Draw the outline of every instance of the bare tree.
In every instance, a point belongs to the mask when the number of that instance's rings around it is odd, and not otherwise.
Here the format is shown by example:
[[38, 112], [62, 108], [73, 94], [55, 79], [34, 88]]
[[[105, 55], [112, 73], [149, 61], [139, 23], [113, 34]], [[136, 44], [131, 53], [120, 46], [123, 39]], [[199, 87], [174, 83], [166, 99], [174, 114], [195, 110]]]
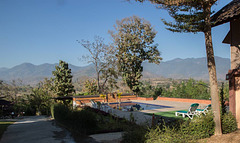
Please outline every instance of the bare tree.
[[[94, 68], [96, 73], [97, 89], [99, 93], [100, 93], [104, 92], [105, 88], [107, 82], [109, 82], [111, 85], [115, 83], [115, 79], [117, 79], [118, 75], [115, 69], [115, 60], [116, 62], [114, 55], [115, 51], [113, 46], [109, 46], [104, 43], [104, 39], [102, 37], [96, 36], [94, 38], [94, 42], [92, 42], [85, 40], [77, 41], [86, 49], [87, 49], [90, 54], [91, 55], [83, 56], [82, 55], [82, 59], [83, 59], [94, 65]], [[102, 82], [101, 83], [101, 78], [104, 81]]]

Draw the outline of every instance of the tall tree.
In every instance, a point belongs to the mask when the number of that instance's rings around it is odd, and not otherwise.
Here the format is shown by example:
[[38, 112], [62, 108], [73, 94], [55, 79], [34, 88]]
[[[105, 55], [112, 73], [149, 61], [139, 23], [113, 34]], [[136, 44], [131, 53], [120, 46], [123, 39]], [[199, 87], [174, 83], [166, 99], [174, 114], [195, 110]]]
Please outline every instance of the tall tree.
[[[73, 94], [74, 92], [74, 87], [72, 83], [72, 78], [73, 76], [71, 74], [71, 69], [69, 69], [68, 65], [69, 64], [65, 62], [60, 60], [59, 62], [59, 66], [55, 66], [56, 70], [51, 73], [54, 75], [53, 81], [54, 79], [54, 90], [58, 97], [59, 96], [69, 96]], [[64, 104], [68, 104], [68, 101], [64, 101]]]
[[90, 95], [88, 94], [93, 95], [97, 94], [98, 90], [97, 92], [97, 84], [95, 83], [97, 83], [95, 79], [90, 80], [92, 79], [88, 79], [84, 81], [84, 85], [83, 90], [85, 93], [85, 94]]
[[[99, 93], [100, 93], [104, 92], [106, 88], [105, 86], [108, 81], [111, 85], [114, 84], [118, 76], [116, 69], [116, 62], [115, 57], [114, 55], [115, 51], [113, 46], [109, 46], [104, 43], [104, 39], [102, 37], [96, 36], [95, 35], [94, 42], [92, 42], [84, 40], [78, 41], [85, 49], [87, 49], [90, 54], [91, 55], [84, 56], [82, 57], [83, 59], [88, 61], [88, 63], [92, 63], [94, 66], [96, 73], [97, 89]], [[101, 83], [101, 79], [103, 80]]]
[[33, 89], [31, 94], [27, 96], [28, 100], [29, 101], [31, 106], [35, 108], [36, 114], [39, 115], [45, 114], [49, 115], [50, 108], [51, 98], [46, 91], [43, 90], [43, 88], [35, 88]]
[[53, 82], [54, 82], [52, 78], [48, 79], [49, 78], [44, 78], [44, 80], [39, 82], [38, 85], [39, 88], [43, 88], [41, 89], [45, 92], [47, 92], [47, 93], [50, 97], [54, 97], [55, 96], [54, 93], [54, 89]]
[[142, 66], [142, 62], [146, 60], [150, 62], [150, 63], [154, 63], [159, 64], [161, 59], [160, 54], [160, 53], [157, 48], [157, 44], [154, 44], [154, 39], [156, 35], [156, 32], [148, 21], [145, 20], [136, 16], [132, 16], [132, 17], [125, 18], [120, 21], [117, 21], [116, 25], [115, 26], [115, 32], [111, 31], [110, 32], [117, 50], [116, 53], [117, 60], [118, 64], [118, 68], [119, 70], [122, 74], [123, 79], [127, 84], [131, 90], [135, 92], [139, 92], [139, 80], [142, 76], [143, 67]]
[[[214, 119], [216, 127], [215, 128], [215, 135], [221, 135], [222, 133], [221, 126], [220, 113], [220, 109], [218, 92], [217, 79], [215, 62], [212, 42], [211, 25], [210, 17], [212, 13], [211, 8], [218, 0], [148, 0], [151, 2], [156, 5], [160, 8], [166, 9], [169, 13], [171, 17], [175, 20], [175, 24], [174, 22], [167, 22], [166, 20], [162, 20], [167, 27], [168, 30], [175, 32], [193, 32], [191, 33], [203, 32], [205, 36], [205, 42], [207, 58], [207, 65], [209, 73], [210, 89], [211, 91], [212, 107], [214, 115]], [[142, 2], [146, 0], [135, 0]]]

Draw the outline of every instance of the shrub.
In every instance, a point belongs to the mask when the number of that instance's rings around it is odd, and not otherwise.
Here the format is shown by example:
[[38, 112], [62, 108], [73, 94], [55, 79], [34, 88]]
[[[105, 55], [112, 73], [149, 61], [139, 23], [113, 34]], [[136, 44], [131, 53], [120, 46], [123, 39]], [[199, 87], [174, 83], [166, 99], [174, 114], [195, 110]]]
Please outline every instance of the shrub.
[[36, 110], [33, 108], [29, 106], [27, 107], [26, 107], [25, 111], [25, 115], [28, 116], [32, 116], [36, 115]]
[[154, 94], [155, 93], [153, 96], [153, 99], [156, 100], [158, 96], [160, 96], [161, 95], [163, 90], [162, 87], [158, 86], [155, 88]]
[[200, 139], [209, 137], [214, 134], [214, 130], [215, 124], [213, 119], [213, 115], [210, 111], [206, 116], [202, 115], [199, 117], [194, 118], [194, 119], [189, 122], [184, 122], [181, 128], [181, 129], [184, 134], [188, 134], [192, 136], [196, 139]]
[[71, 110], [66, 106], [62, 104], [58, 104], [54, 106], [54, 110], [53, 111], [55, 120], [63, 125], [69, 129], [72, 130], [76, 131], [80, 133], [87, 134], [91, 133], [95, 129], [97, 125], [97, 121], [95, 116], [94, 115], [91, 111], [84, 110], [78, 111], [73, 111]]
[[54, 117], [57, 121], [62, 123], [67, 122], [67, 118], [70, 111], [67, 106], [66, 106], [62, 104], [56, 104], [54, 107], [54, 112], [53, 110], [54, 114]]
[[97, 122], [96, 118], [92, 112], [84, 110], [80, 110], [82, 111], [75, 111], [71, 112], [71, 113], [68, 118], [68, 124], [69, 122], [72, 129], [84, 134], [88, 134], [93, 132], [96, 127], [97, 129]]
[[158, 86], [154, 86], [150, 85], [150, 83], [148, 82], [143, 83], [145, 84], [141, 84], [139, 88], [140, 90], [138, 93], [139, 96], [142, 97], [153, 97], [154, 100], [158, 98], [157, 97], [161, 95], [163, 90], [162, 91], [162, 87]]
[[205, 116], [203, 116], [197, 117], [192, 120], [190, 120], [183, 122], [179, 122], [180, 125], [172, 126], [168, 126], [164, 123], [159, 126], [158, 126], [155, 128], [150, 130], [146, 135], [146, 142], [149, 143], [161, 143], [170, 142], [168, 143], [174, 142], [178, 143], [193, 142], [197, 142], [198, 139], [200, 139], [208, 137], [214, 134], [214, 126], [213, 115], [214, 114], [210, 113]]
[[155, 129], [151, 129], [146, 135], [147, 141], [146, 139], [146, 143], [173, 143], [171, 142], [178, 143], [193, 142], [195, 141], [191, 141], [192, 138], [193, 137], [187, 134], [182, 134], [184, 133], [180, 130], [176, 128], [170, 128], [170, 127], [163, 124], [162, 127], [157, 126]]
[[229, 113], [225, 113], [222, 117], [222, 130], [223, 134], [225, 134], [233, 132], [237, 130], [237, 124], [236, 119], [232, 114], [231, 112], [227, 112]]
[[144, 143], [146, 139], [145, 135], [147, 132], [147, 130], [142, 126], [136, 125], [133, 125], [129, 126], [129, 127], [125, 129], [125, 131], [123, 135], [123, 139], [122, 142], [125, 143]]

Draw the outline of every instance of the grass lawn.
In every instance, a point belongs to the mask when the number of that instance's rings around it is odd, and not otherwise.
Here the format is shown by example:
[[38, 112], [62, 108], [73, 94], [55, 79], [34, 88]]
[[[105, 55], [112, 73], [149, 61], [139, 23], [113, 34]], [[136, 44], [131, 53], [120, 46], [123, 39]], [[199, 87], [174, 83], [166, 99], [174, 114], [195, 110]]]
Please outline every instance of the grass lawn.
[[13, 121], [0, 121], [0, 140], [2, 136], [4, 132], [5, 130], [6, 132], [7, 127], [15, 122]]
[[[175, 116], [175, 112], [177, 111], [169, 111], [165, 112], [160, 112], [154, 113], [155, 115], [169, 118], [181, 118], [185, 120], [189, 119], [187, 118], [188, 117], [184, 118], [181, 116]], [[152, 113], [147, 113], [147, 115], [152, 115]], [[185, 111], [187, 111], [186, 109]]]

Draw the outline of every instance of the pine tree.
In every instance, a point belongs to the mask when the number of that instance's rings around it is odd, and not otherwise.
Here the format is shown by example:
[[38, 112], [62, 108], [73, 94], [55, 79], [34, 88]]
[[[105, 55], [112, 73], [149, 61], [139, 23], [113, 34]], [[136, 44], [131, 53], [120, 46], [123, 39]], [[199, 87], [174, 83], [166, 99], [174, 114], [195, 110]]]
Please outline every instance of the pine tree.
[[[212, 13], [211, 8], [218, 0], [148, 0], [151, 2], [156, 5], [160, 8], [166, 9], [169, 13], [171, 17], [176, 21], [174, 22], [167, 22], [166, 20], [162, 20], [167, 27], [168, 30], [175, 32], [193, 32], [191, 33], [203, 32], [205, 36], [205, 42], [207, 58], [207, 65], [209, 73], [210, 89], [211, 91], [212, 107], [214, 115], [214, 119], [216, 127], [215, 130], [215, 135], [221, 135], [222, 133], [221, 127], [220, 112], [219, 99], [218, 92], [217, 79], [215, 62], [212, 42], [211, 25], [210, 17]], [[146, 0], [135, 0], [142, 2]]]
[[[68, 68], [68, 63], [65, 62], [60, 60], [59, 62], [59, 66], [55, 66], [56, 70], [51, 73], [54, 75], [54, 90], [58, 97], [61, 96], [71, 96], [74, 92], [74, 87], [72, 83], [72, 78], [73, 76], [71, 74], [71, 69]], [[70, 102], [68, 101], [64, 101], [64, 104], [68, 104]]]

